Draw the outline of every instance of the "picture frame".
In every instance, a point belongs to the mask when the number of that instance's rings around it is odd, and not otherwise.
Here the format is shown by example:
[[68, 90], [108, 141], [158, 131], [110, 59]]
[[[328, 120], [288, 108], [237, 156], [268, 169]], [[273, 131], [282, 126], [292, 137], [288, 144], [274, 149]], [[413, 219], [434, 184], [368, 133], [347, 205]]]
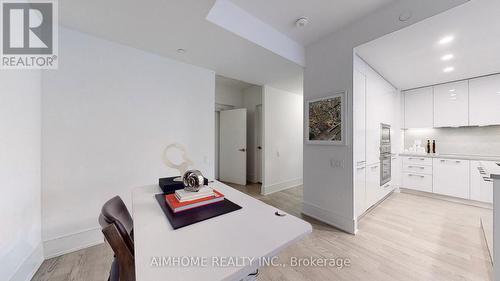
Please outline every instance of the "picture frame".
[[347, 124], [346, 115], [346, 110], [347, 106], [346, 101], [346, 91], [342, 91], [324, 97], [308, 100], [305, 103], [305, 140], [306, 144], [326, 145], [346, 145], [346, 135], [345, 133]]

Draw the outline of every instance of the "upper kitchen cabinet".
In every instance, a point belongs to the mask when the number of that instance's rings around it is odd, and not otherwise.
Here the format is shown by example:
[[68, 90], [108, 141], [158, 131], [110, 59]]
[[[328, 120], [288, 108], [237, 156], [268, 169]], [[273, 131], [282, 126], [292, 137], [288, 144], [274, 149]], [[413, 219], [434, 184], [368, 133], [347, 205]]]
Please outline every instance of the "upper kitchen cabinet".
[[433, 87], [427, 87], [414, 90], [404, 92], [405, 104], [405, 128], [429, 128], [433, 127]]
[[474, 126], [493, 125], [500, 125], [500, 112], [499, 108], [500, 102], [500, 75], [493, 75], [469, 80], [470, 94], [470, 110], [469, 114], [470, 120], [470, 125]]
[[469, 126], [469, 88], [468, 81], [460, 81], [458, 82], [450, 83], [439, 85], [434, 87], [434, 127], [450, 127]]

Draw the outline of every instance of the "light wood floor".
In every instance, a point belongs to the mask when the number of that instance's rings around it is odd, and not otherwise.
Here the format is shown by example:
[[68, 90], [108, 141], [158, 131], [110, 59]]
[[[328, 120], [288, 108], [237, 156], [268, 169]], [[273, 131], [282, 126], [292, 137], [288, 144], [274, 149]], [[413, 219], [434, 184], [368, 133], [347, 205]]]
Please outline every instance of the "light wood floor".
[[[403, 193], [395, 193], [360, 220], [359, 231], [356, 236], [350, 235], [301, 214], [302, 188], [298, 187], [266, 196], [259, 195], [260, 185], [232, 186], [266, 203], [309, 221], [313, 226], [313, 233], [301, 241], [291, 246], [280, 254], [280, 260], [286, 263], [291, 256], [304, 257], [347, 258], [351, 259], [351, 267], [342, 269], [318, 267], [269, 267], [262, 269], [258, 280], [358, 280], [383, 281], [424, 280], [492, 280], [492, 268], [480, 226], [479, 217], [490, 210]], [[49, 280], [54, 281], [96, 281], [107, 280], [112, 254], [107, 245], [100, 245], [45, 261], [32, 280], [41, 281]]]

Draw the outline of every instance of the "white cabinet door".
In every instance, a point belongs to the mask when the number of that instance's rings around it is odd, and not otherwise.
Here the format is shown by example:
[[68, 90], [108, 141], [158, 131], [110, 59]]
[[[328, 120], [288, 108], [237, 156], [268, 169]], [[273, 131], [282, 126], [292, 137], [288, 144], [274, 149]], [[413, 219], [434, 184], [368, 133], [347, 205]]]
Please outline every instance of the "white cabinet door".
[[432, 181], [433, 176], [432, 175], [424, 174], [420, 174], [408, 172], [403, 172], [402, 175], [402, 187], [404, 188], [428, 192], [432, 192], [433, 188], [432, 183], [433, 179]]
[[439, 85], [434, 87], [434, 127], [450, 127], [467, 126], [469, 123], [469, 88], [468, 81], [461, 81], [457, 82]]
[[436, 193], [461, 198], [468, 199], [470, 190], [470, 161], [466, 160], [443, 159], [435, 158], [433, 165], [433, 192]]
[[355, 69], [354, 74], [354, 140], [354, 153], [355, 163], [358, 165], [364, 164], [366, 160], [366, 95], [366, 79], [365, 75]]
[[362, 165], [355, 168], [355, 209], [356, 211], [355, 216], [358, 217], [362, 214], [363, 214], [366, 209], [366, 165]]
[[371, 69], [367, 69], [366, 80], [366, 160], [368, 165], [376, 163], [380, 161], [380, 129], [381, 123], [390, 124], [391, 122], [392, 115], [395, 110], [392, 106], [392, 99], [395, 94], [395, 89], [377, 73]]
[[470, 126], [481, 125], [496, 125], [500, 124], [500, 112], [499, 108], [500, 102], [500, 75], [493, 75], [495, 76], [490, 76], [479, 78], [469, 80], [470, 94]]
[[398, 156], [394, 155], [393, 155], [391, 159], [392, 160], [391, 165], [391, 184], [393, 188], [397, 188], [401, 187], [401, 174], [402, 162], [400, 158]]
[[381, 164], [377, 163], [376, 164], [370, 165], [366, 167], [366, 209], [370, 208], [372, 206], [376, 203], [378, 202], [379, 195], [380, 189], [380, 165]]
[[492, 203], [493, 199], [493, 183], [489, 178], [483, 178], [488, 175], [482, 175], [478, 169], [482, 166], [480, 161], [471, 161], [470, 168], [470, 199], [483, 202]]
[[405, 128], [433, 128], [433, 90], [431, 86], [426, 88], [418, 89], [404, 92], [405, 104]]

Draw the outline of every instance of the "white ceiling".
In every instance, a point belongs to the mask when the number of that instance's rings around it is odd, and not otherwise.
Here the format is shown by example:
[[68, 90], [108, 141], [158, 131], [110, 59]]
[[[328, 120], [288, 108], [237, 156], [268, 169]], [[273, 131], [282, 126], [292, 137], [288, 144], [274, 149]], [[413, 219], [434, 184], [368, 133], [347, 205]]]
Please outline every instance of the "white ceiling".
[[[363, 17], [393, 1], [394, 0], [292, 0], [230, 0], [235, 4], [247, 11], [297, 42], [305, 46]], [[305, 16], [309, 19], [309, 24], [305, 27], [300, 29], [295, 27], [295, 20]]]
[[[59, 2], [59, 20], [61, 25], [70, 28], [133, 47], [213, 70], [218, 74], [254, 84], [261, 85], [267, 84], [277, 88], [297, 93], [302, 93], [303, 68], [296, 64], [282, 57], [209, 22], [205, 18], [216, 0], [151, 0], [147, 1], [127, 0], [108, 0], [104, 1], [94, 0], [65, 0]], [[183, 48], [188, 51], [183, 54], [176, 53], [178, 48]]]
[[[447, 82], [500, 72], [500, 0], [473, 0], [467, 3], [406, 28], [360, 46], [356, 50], [359, 55], [389, 81], [401, 89], [407, 89]], [[448, 35], [453, 35], [455, 39], [450, 43], [442, 46], [437, 41]], [[441, 57], [451, 52], [455, 58], [446, 62], [442, 61]], [[456, 70], [444, 74], [443, 69], [451, 65]]]

